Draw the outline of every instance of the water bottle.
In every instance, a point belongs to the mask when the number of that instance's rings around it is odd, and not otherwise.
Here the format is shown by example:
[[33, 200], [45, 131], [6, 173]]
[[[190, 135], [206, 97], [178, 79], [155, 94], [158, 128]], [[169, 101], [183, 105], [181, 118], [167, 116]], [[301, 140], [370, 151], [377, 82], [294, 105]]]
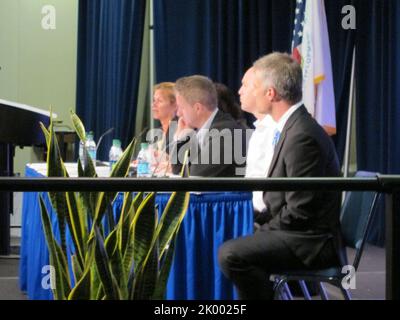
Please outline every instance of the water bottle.
[[[84, 152], [84, 149], [85, 145], [83, 141], [81, 140], [80, 139], [79, 146], [79, 157], [82, 167], [84, 168], [86, 164], [86, 160]], [[86, 132], [86, 137], [89, 133]]]
[[117, 161], [121, 158], [123, 151], [121, 148], [121, 141], [118, 139], [113, 139], [113, 144], [109, 152], [109, 156], [110, 172], [111, 172], [115, 165]]
[[148, 143], [141, 143], [141, 148], [138, 155], [137, 160], [137, 177], [151, 177], [150, 166], [150, 156], [148, 148]]
[[86, 146], [87, 150], [92, 161], [94, 166], [96, 165], [96, 157], [97, 149], [96, 144], [93, 138], [93, 132], [89, 132], [88, 136], [87, 134]]
[[79, 145], [79, 158], [82, 166], [85, 167], [84, 150], [84, 144], [81, 139]]

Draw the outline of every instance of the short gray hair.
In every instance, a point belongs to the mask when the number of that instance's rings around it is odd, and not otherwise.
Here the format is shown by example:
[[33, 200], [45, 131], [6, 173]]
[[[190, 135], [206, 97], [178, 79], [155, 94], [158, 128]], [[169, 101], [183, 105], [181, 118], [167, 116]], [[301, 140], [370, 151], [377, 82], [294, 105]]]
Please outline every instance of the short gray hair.
[[177, 80], [175, 84], [175, 91], [182, 96], [192, 105], [196, 103], [200, 103], [208, 109], [212, 111], [216, 109], [218, 101], [217, 94], [214, 84], [210, 79], [204, 76], [198, 75], [192, 75], [194, 76], [183, 77]]
[[284, 100], [292, 104], [299, 102], [302, 98], [302, 71], [301, 67], [297, 61], [289, 55], [285, 53], [274, 52], [261, 58], [254, 62], [254, 66], [256, 73], [261, 79], [265, 87], [270, 86], [274, 87], [279, 97]]

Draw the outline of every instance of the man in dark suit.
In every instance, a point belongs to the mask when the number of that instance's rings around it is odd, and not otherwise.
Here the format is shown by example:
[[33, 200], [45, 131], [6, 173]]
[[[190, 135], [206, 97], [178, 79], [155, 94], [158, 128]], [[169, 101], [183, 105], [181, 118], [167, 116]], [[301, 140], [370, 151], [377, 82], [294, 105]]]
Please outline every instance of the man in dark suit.
[[[264, 198], [266, 209], [264, 213], [266, 222], [254, 235], [228, 241], [222, 245], [219, 251], [219, 260], [222, 271], [237, 287], [241, 299], [273, 299], [272, 282], [269, 281], [269, 274], [285, 270], [322, 268], [340, 265], [339, 253], [340, 233], [339, 225], [340, 193], [323, 190], [318, 191], [264, 192]], [[273, 53], [255, 61], [254, 93], [258, 112], [271, 115], [276, 125], [271, 140], [266, 142], [274, 144], [274, 154], [268, 166], [268, 177], [335, 177], [339, 175], [339, 165], [333, 143], [323, 129], [310, 115], [302, 103], [302, 71], [298, 63], [287, 54]]]
[[189, 168], [190, 176], [205, 177], [226, 177], [243, 176], [245, 169], [246, 143], [246, 129], [236, 121], [230, 115], [218, 110], [217, 105], [217, 93], [212, 81], [204, 76], [195, 75], [181, 78], [176, 81], [175, 89], [179, 120], [176, 132], [175, 143], [170, 154], [173, 173], [178, 174], [180, 170], [185, 151], [189, 149], [190, 157]]

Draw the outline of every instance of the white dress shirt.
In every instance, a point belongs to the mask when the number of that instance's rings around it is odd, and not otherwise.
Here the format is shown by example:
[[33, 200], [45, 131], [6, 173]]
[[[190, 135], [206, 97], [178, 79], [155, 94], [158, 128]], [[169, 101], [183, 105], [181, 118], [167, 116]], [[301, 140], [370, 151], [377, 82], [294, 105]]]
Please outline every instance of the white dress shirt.
[[[275, 146], [273, 143], [274, 133], [276, 129], [281, 133], [287, 121], [296, 110], [301, 107], [303, 103], [301, 101], [295, 105], [291, 106], [284, 114], [277, 123], [273, 120], [271, 116], [267, 115], [261, 122], [257, 121], [254, 123], [256, 128], [251, 137], [249, 143], [247, 158], [246, 177], [267, 177], [273, 156]], [[266, 208], [263, 198], [263, 191], [253, 191], [253, 205], [254, 209], [261, 212]], [[269, 129], [259, 129], [261, 123]]]
[[[250, 138], [249, 143], [246, 161], [246, 172], [245, 177], [259, 178], [267, 176], [268, 168], [267, 166], [271, 161], [273, 153], [273, 148], [270, 142], [272, 138], [272, 132], [275, 127], [275, 123], [270, 115], [266, 115], [262, 120], [258, 120], [254, 122], [255, 130]], [[263, 201], [263, 191], [253, 191], [253, 206], [256, 210], [261, 211], [266, 207]]]

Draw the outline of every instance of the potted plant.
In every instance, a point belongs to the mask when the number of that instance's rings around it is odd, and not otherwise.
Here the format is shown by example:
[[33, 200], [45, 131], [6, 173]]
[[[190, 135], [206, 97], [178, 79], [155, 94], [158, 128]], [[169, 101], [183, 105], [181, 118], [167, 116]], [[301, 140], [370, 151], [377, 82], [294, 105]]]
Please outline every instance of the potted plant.
[[[49, 214], [41, 196], [40, 201], [42, 223], [49, 251], [50, 263], [53, 267], [53, 295], [55, 299], [163, 299], [174, 253], [174, 245], [179, 228], [187, 209], [190, 196], [189, 192], [173, 192], [163, 212], [159, 215], [155, 206], [156, 192], [145, 193], [141, 192], [137, 193], [127, 192], [123, 193], [123, 204], [118, 222], [110, 226], [110, 232], [106, 232], [102, 221], [119, 192], [63, 192], [49, 191], [49, 196], [53, 208], [57, 216], [60, 239], [56, 238], [49, 219]], [[47, 143], [47, 177], [69, 177], [68, 173], [61, 157], [52, 121], [48, 129], [41, 124]], [[133, 139], [111, 172], [110, 177], [127, 177], [136, 141]], [[78, 159], [78, 176], [95, 178], [97, 175], [92, 161], [85, 161], [84, 167]], [[85, 128], [78, 116], [71, 110], [71, 117], [74, 128], [81, 141], [86, 142]], [[73, 253], [68, 252], [66, 242], [67, 229], [69, 230], [73, 243]], [[84, 157], [89, 158], [88, 151], [84, 148]]]

